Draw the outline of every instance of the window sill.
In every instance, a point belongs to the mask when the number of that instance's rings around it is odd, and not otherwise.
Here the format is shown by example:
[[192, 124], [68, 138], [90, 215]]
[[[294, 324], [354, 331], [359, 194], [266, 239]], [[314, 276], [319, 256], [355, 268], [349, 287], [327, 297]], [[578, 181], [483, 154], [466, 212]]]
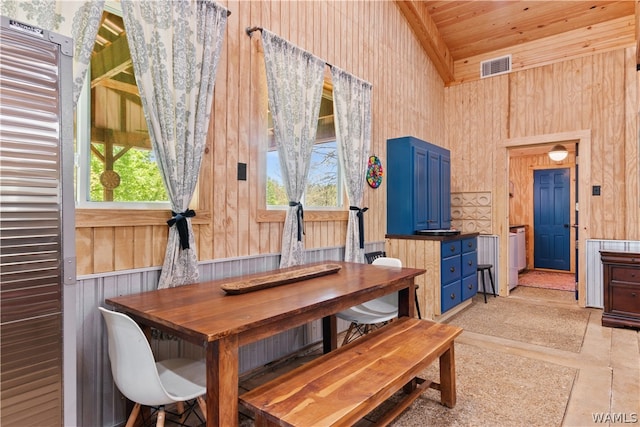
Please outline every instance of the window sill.
[[[167, 225], [167, 221], [171, 218], [171, 213], [167, 210], [145, 210], [123, 209], [114, 210], [108, 209], [87, 209], [77, 208], [75, 212], [75, 220], [76, 228], [95, 227], [132, 226]], [[192, 224], [207, 224], [211, 222], [211, 214], [207, 211], [196, 211], [196, 216], [191, 219]]]
[[[76, 228], [97, 227], [163, 225], [171, 218], [170, 212], [165, 210], [145, 210], [123, 209], [116, 210], [102, 209], [87, 209], [77, 208], [75, 212], [75, 220]], [[305, 210], [304, 215], [304, 219], [311, 222], [334, 221], [348, 221], [348, 211], [319, 211]], [[257, 223], [280, 222], [284, 222], [286, 214], [285, 210], [258, 210]], [[210, 212], [204, 212], [196, 211], [196, 217], [191, 218], [192, 224], [207, 224], [211, 222], [212, 216]]]
[[[321, 210], [304, 210], [304, 220], [312, 222], [331, 221], [348, 221], [348, 211], [344, 210], [329, 210], [325, 211]], [[286, 215], [286, 210], [269, 210], [264, 209], [258, 210], [257, 221], [259, 223], [274, 222], [284, 222]]]

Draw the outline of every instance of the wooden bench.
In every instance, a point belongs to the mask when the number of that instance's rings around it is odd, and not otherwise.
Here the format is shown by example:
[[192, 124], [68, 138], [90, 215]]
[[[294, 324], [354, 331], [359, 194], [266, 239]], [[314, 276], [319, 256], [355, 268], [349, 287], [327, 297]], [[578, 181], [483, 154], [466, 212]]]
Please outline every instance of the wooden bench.
[[[378, 424], [387, 425], [415, 400], [423, 391], [430, 387], [441, 391], [441, 403], [452, 409], [456, 402], [454, 340], [463, 330], [457, 327], [413, 318], [403, 317], [332, 352], [326, 354], [240, 396], [240, 402], [255, 414], [256, 427], [273, 426], [285, 426], [316, 427], [353, 425], [400, 389], [404, 389], [405, 395], [401, 401], [385, 414]], [[440, 383], [430, 382], [416, 376], [436, 359], [440, 357]]]

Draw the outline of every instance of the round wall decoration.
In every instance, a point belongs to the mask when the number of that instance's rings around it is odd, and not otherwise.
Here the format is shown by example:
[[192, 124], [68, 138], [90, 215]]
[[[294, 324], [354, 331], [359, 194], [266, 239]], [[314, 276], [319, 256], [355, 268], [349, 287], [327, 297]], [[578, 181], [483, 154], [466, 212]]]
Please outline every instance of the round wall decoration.
[[108, 190], [112, 190], [120, 185], [120, 177], [118, 173], [112, 170], [105, 170], [100, 176], [100, 181], [104, 188]]
[[383, 173], [383, 169], [382, 164], [379, 157], [375, 155], [369, 156], [366, 177], [367, 182], [371, 188], [378, 188], [382, 182]]

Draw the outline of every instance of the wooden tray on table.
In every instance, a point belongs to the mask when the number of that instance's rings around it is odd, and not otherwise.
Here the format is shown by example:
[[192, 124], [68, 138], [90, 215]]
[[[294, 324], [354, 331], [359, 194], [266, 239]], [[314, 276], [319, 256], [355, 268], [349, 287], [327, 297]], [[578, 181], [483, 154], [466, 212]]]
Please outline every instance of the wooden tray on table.
[[329, 274], [336, 273], [342, 268], [340, 264], [324, 264], [309, 266], [303, 266], [293, 269], [286, 269], [288, 271], [276, 272], [268, 276], [252, 279], [239, 280], [226, 283], [220, 286], [227, 294], [233, 295], [246, 293], [300, 281]]

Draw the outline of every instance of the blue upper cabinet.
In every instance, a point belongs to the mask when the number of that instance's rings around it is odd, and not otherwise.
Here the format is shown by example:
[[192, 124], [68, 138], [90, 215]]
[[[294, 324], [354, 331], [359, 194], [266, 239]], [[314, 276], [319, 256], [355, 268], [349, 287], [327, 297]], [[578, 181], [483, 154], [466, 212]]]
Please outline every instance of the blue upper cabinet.
[[[410, 217], [398, 218], [402, 224], [402, 228], [407, 227], [407, 233], [412, 234], [414, 229], [424, 229], [428, 227], [429, 219], [429, 205], [428, 194], [420, 189], [420, 183], [425, 182], [429, 179], [428, 174], [429, 170], [428, 166], [429, 158], [429, 154], [425, 147], [418, 144], [411, 147], [411, 151], [413, 155], [413, 180], [410, 174], [411, 169], [407, 167], [407, 162], [400, 165], [402, 172], [406, 177], [406, 183], [411, 183], [411, 187], [405, 185], [402, 187], [411, 188], [413, 192], [403, 191], [402, 197], [413, 211], [413, 221]], [[389, 189], [395, 190], [395, 186], [388, 185], [387, 190], [387, 197], [389, 202]], [[387, 208], [389, 210], [389, 203]]]
[[441, 149], [447, 153], [440, 154], [440, 172], [439, 181], [440, 179], [439, 187], [441, 188], [440, 193], [440, 214], [439, 218], [440, 222], [440, 229], [449, 229], [451, 226], [451, 190], [450, 179], [451, 175], [450, 162], [450, 154], [448, 150]]
[[387, 140], [387, 234], [414, 234], [416, 230], [427, 229], [450, 229], [450, 152], [446, 149], [412, 137], [403, 137]]

